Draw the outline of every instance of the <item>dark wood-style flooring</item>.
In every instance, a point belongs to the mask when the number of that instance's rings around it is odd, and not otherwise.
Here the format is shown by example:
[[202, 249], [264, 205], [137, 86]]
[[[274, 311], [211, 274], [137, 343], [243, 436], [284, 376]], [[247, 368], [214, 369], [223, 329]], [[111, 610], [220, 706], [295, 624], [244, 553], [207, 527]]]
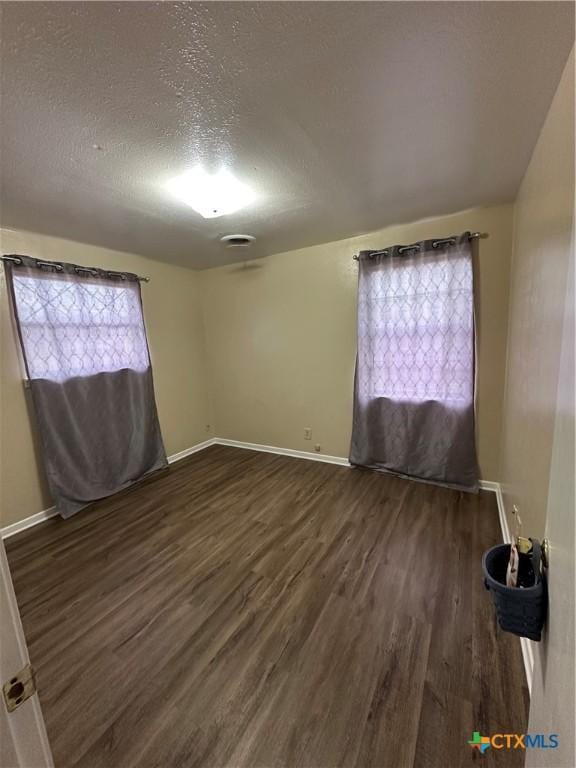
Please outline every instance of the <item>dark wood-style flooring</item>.
[[527, 695], [518, 639], [497, 630], [489, 596], [482, 584], [480, 561], [483, 550], [500, 540], [494, 494], [469, 495], [370, 472], [216, 445], [181, 462], [130, 491], [97, 504], [66, 522], [55, 518], [7, 541], [9, 560], [57, 768], [141, 767], [234, 768], [456, 768], [463, 765], [520, 767], [524, 755], [521, 751], [480, 755], [467, 744], [473, 733], [520, 733], [526, 730]]

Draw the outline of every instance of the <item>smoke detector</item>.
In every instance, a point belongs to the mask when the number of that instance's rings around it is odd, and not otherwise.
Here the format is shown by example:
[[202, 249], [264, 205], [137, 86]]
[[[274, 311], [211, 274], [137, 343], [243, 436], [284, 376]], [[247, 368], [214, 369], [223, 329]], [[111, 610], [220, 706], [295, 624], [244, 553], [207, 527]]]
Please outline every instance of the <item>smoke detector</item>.
[[220, 240], [225, 246], [229, 248], [246, 247], [250, 246], [255, 240], [255, 236], [244, 234], [232, 234], [221, 237]]

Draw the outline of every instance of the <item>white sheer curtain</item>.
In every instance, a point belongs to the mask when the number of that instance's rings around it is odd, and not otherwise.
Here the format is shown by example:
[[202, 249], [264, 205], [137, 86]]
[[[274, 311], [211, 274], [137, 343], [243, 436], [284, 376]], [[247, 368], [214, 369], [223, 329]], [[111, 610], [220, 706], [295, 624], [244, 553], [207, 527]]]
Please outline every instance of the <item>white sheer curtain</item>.
[[378, 267], [362, 273], [359, 288], [358, 337], [358, 354], [363, 373], [360, 395], [364, 397], [385, 397], [401, 401], [418, 402], [433, 400], [456, 406], [469, 406], [473, 392], [474, 358], [472, 264], [466, 254], [445, 252], [436, 256], [417, 254], [407, 257], [388, 258]]
[[13, 289], [18, 308], [21, 335], [30, 378], [63, 381], [74, 377], [130, 369], [142, 372], [150, 366], [138, 285], [130, 281], [83, 282], [41, 274], [37, 277], [26, 275], [19, 276], [16, 271], [13, 280]]

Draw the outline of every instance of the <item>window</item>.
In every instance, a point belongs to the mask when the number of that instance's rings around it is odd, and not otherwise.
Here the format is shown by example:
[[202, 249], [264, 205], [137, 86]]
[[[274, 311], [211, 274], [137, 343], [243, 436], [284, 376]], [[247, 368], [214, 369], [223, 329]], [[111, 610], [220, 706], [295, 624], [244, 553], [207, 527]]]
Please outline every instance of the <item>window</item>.
[[454, 407], [469, 405], [473, 394], [474, 358], [472, 262], [468, 256], [429, 254], [387, 259], [362, 274], [359, 289], [359, 367], [361, 374], [359, 395], [365, 398], [388, 398], [392, 400], [410, 402], [439, 401]]
[[66, 279], [51, 274], [34, 277], [15, 273], [13, 279], [14, 294], [29, 378], [58, 381], [125, 369], [145, 371], [150, 365], [138, 285], [130, 281], [115, 282], [94, 280]]

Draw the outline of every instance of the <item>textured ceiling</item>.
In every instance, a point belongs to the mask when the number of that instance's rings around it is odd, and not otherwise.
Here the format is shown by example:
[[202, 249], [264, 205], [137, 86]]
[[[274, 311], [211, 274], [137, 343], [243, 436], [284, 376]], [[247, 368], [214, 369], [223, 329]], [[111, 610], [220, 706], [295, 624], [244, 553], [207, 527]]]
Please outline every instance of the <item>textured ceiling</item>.
[[[247, 232], [259, 238], [249, 255], [258, 256], [358, 234], [395, 223], [513, 199], [573, 41], [574, 4], [566, 2], [382, 2], [292, 3], [2, 2], [2, 224], [128, 251], [201, 269], [239, 260], [246, 252], [225, 249], [217, 240], [224, 233]], [[199, 162], [212, 169], [224, 164], [259, 193], [259, 203], [232, 216], [206, 220], [168, 195], [162, 184]]]

